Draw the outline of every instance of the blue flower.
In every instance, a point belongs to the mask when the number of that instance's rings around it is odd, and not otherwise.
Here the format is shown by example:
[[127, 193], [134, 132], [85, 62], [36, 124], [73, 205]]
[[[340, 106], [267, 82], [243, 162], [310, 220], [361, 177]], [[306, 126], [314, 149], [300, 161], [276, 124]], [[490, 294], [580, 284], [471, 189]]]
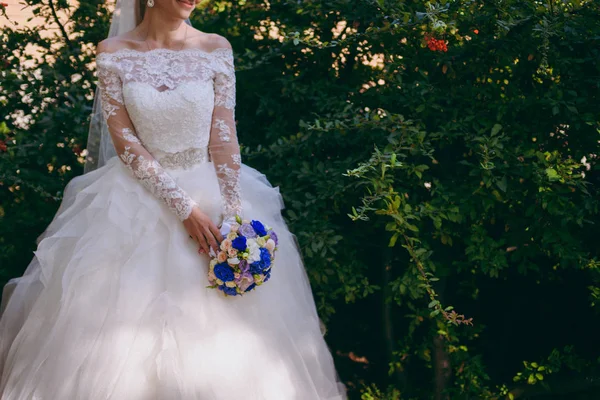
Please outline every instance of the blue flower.
[[265, 248], [260, 248], [260, 260], [250, 264], [250, 272], [253, 274], [262, 274], [264, 270], [268, 268], [271, 264], [271, 257], [269, 251]]
[[232, 240], [232, 247], [240, 251], [244, 251], [247, 247], [246, 241], [246, 237], [242, 236], [238, 236], [238, 237]]
[[247, 292], [248, 292], [252, 290], [257, 286], [255, 285], [257, 284], [253, 283], [244, 291]]
[[267, 234], [266, 230], [264, 226], [261, 222], [256, 220], [252, 220], [251, 223], [251, 225], [256, 233], [260, 236], [264, 236]]
[[216, 264], [214, 268], [214, 273], [216, 277], [224, 282], [233, 281], [234, 279], [234, 272], [232, 268], [225, 262], [217, 264]]
[[258, 262], [251, 263], [250, 266], [250, 272], [253, 274], [261, 274], [263, 269], [263, 268], [260, 261], [256, 261]]
[[231, 288], [224, 285], [220, 285], [222, 286], [217, 287], [221, 290], [226, 294], [232, 296], [238, 295], [237, 294], [237, 292], [235, 288]]
[[265, 248], [260, 248], [261, 258], [260, 262], [262, 266], [263, 270], [264, 269], [268, 268], [271, 264], [271, 256], [269, 251]]

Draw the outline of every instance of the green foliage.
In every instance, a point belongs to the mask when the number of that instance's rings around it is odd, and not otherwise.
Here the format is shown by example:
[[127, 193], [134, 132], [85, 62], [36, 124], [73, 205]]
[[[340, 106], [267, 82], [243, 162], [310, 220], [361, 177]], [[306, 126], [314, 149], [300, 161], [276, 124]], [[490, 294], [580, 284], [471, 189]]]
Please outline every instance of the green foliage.
[[374, 385], [371, 385], [361, 390], [361, 400], [398, 400], [402, 399], [401, 394], [398, 390], [393, 388], [389, 388], [385, 393], [378, 388]]
[[[465, 295], [474, 299], [480, 296], [482, 277], [505, 279], [534, 274], [538, 283], [566, 280], [571, 270], [593, 283], [590, 296], [597, 297], [598, 274], [596, 246], [588, 240], [598, 218], [597, 160], [600, 118], [594, 103], [598, 101], [598, 26], [592, 22], [599, 14], [594, 4], [563, 4], [561, 8], [537, 7], [527, 2], [453, 2], [429, 3], [420, 14], [416, 4], [395, 4], [379, 3], [391, 26], [377, 38], [387, 44], [383, 52], [386, 65], [376, 77], [389, 84], [369, 88], [380, 101], [368, 105], [380, 117], [378, 126], [386, 131], [386, 143], [375, 150], [370, 159], [346, 173], [367, 185], [360, 207], [352, 209], [351, 219], [383, 224], [390, 233], [389, 246], [403, 248], [407, 253], [397, 253], [397, 270], [391, 295], [397, 304], [417, 306], [423, 297], [428, 297], [429, 316], [455, 324], [472, 322], [442, 303], [447, 298], [460, 296], [436, 293], [436, 287], [443, 291], [454, 281]], [[445, 349], [437, 349], [438, 357], [447, 358], [451, 365], [469, 365], [452, 371], [454, 386], [433, 389], [438, 393], [444, 389], [455, 396], [492, 396], [485, 366], [477, 355], [465, 357], [466, 351], [453, 351], [461, 341], [469, 344], [469, 333], [466, 329], [443, 331]], [[402, 371], [412, 368], [405, 358], [411, 353], [436, 366], [429, 357], [430, 343], [420, 350], [418, 341], [404, 345]], [[431, 35], [444, 37], [449, 44], [448, 54], [425, 49], [423, 43]], [[540, 371], [528, 374], [529, 385], [539, 381]], [[383, 38], [388, 35], [401, 39], [394, 42]], [[444, 372], [434, 372], [434, 378], [442, 379]]]
[[[204, 1], [192, 19], [201, 31], [224, 34], [235, 49], [238, 83], [238, 128], [245, 163], [265, 173], [284, 196], [286, 221], [297, 237], [340, 372], [354, 399], [524, 398], [532, 393], [565, 393], [554, 382], [570, 378], [597, 383], [599, 347], [589, 327], [595, 321], [600, 294], [598, 253], [600, 93], [600, 7], [593, 1], [481, 1], [398, 2], [385, 0], [285, 1]], [[0, 273], [3, 279], [19, 274], [30, 260], [35, 240], [55, 213], [63, 186], [83, 168], [85, 138], [94, 85], [93, 45], [105, 37], [109, 15], [102, 1], [87, 1], [69, 8], [65, 2], [28, 0], [29, 7], [57, 27], [53, 9], [71, 11], [69, 23], [55, 35], [43, 36], [46, 25], [3, 30], [0, 46], [2, 120], [0, 142]], [[24, 42], [39, 47], [41, 58], [23, 60]], [[566, 384], [570, 398], [589, 387]], [[431, 46], [432, 38], [445, 46]]]
[[[102, 1], [85, 1], [75, 10], [64, 1], [28, 0], [25, 9], [40, 19], [37, 24], [17, 25], [6, 19], [6, 14], [0, 17], [6, 24], [0, 32], [0, 140], [4, 145], [0, 150], [0, 244], [3, 250], [0, 255], [0, 282], [19, 274], [32, 258], [36, 238], [50, 221], [57, 208], [64, 187], [69, 180], [82, 172], [87, 131], [95, 80], [93, 76], [93, 49], [90, 45], [104, 37], [108, 15]], [[64, 23], [64, 11], [69, 13], [69, 25], [65, 28]]]

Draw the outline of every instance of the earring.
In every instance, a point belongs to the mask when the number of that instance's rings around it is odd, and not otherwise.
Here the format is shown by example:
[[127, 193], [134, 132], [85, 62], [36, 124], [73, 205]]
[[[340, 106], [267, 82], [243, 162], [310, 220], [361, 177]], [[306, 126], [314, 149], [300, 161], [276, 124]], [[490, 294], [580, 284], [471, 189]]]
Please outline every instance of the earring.
[[147, 0], [147, 7], [154, 7], [154, 0]]

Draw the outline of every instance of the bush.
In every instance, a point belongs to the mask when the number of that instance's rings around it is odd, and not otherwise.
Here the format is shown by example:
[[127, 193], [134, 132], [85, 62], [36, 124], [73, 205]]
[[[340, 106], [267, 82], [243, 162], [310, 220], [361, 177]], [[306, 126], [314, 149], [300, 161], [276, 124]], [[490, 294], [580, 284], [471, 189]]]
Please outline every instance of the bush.
[[[598, 283], [599, 146], [600, 6], [592, 1], [526, 2], [516, 0], [415, 2], [337, 0], [330, 2], [205, 2], [193, 16], [194, 25], [204, 31], [221, 33], [233, 43], [238, 71], [238, 131], [243, 147], [244, 162], [266, 173], [273, 184], [280, 186], [286, 204], [285, 217], [300, 243], [321, 316], [328, 324], [328, 339], [352, 396], [365, 399], [522, 398], [552, 394], [583, 398], [597, 390], [599, 349], [591, 324], [597, 319]], [[41, 39], [42, 27], [2, 31], [0, 62], [5, 62], [0, 93], [4, 122], [1, 133], [7, 149], [0, 154], [2, 272], [3, 279], [19, 274], [29, 261], [34, 242], [56, 210], [64, 183], [82, 171], [85, 137], [94, 84], [92, 46], [105, 36], [109, 16], [101, 1], [87, 1], [75, 8], [65, 35]], [[25, 64], [16, 43], [35, 43], [46, 57]], [[54, 14], [46, 2], [30, 1], [32, 7], [51, 20]], [[67, 5], [56, 1], [59, 11]]]

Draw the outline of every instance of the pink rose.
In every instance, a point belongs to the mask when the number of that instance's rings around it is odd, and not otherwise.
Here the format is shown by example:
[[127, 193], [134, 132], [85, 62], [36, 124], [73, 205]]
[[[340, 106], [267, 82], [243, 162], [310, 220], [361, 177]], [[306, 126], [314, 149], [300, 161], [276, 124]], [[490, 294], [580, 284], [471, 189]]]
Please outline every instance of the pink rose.
[[269, 251], [269, 252], [273, 253], [275, 247], [275, 243], [273, 239], [268, 239], [265, 246]]
[[234, 248], [230, 247], [227, 251], [228, 252], [228, 256], [233, 258], [237, 256], [237, 250]]
[[226, 253], [222, 251], [220, 251], [217, 256], [217, 261], [218, 259], [219, 263], [225, 262], [227, 259], [228, 258]]
[[208, 276], [208, 278], [210, 282], [214, 282], [216, 279], [216, 277], [213, 271], [209, 271]]
[[253, 282], [253, 280], [243, 279], [238, 285], [238, 286], [242, 291], [242, 292], [246, 290]]
[[221, 250], [228, 251], [230, 248], [231, 250], [232, 243], [231, 239], [227, 238], [223, 240], [220, 245]]

